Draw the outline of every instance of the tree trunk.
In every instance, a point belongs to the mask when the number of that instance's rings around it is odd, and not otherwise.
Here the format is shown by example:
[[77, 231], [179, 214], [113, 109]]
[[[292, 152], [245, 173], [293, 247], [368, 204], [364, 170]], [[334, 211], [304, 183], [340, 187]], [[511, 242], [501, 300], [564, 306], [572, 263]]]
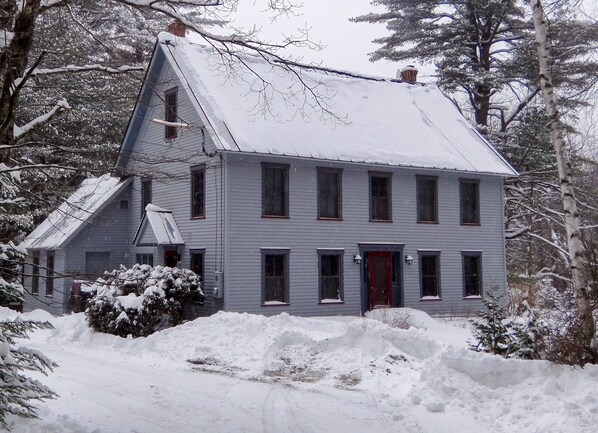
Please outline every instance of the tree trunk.
[[572, 180], [571, 165], [567, 144], [564, 139], [557, 101], [552, 82], [551, 66], [552, 58], [548, 49], [547, 26], [541, 0], [532, 0], [531, 4], [537, 47], [540, 72], [540, 82], [547, 114], [551, 140], [555, 151], [560, 182], [561, 195], [563, 203], [567, 241], [572, 279], [580, 322], [583, 327], [582, 334], [585, 341], [581, 342], [587, 349], [591, 347], [595, 332], [595, 325], [592, 314], [592, 307], [587, 288], [586, 272], [584, 258], [584, 251], [579, 228], [579, 217]]
[[[27, 0], [19, 12], [14, 22], [14, 35], [2, 56], [1, 78], [0, 101], [0, 143], [4, 145], [12, 145], [16, 101], [19, 92], [14, 87], [15, 80], [22, 77], [26, 70], [32, 45], [35, 26], [35, 20], [39, 12], [40, 0]], [[0, 151], [0, 164], [8, 161], [10, 155], [8, 150]]]

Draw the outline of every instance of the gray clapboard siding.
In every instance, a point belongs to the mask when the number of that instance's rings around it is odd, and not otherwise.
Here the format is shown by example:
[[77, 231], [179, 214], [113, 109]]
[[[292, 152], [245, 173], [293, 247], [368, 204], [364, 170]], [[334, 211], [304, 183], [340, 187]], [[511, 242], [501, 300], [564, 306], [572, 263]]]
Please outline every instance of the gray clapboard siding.
[[[220, 186], [225, 168], [221, 163], [220, 156], [208, 156], [208, 152], [213, 151], [215, 147], [205, 130], [195, 110], [183, 89], [184, 84], [177, 81], [168, 65], [164, 65], [158, 82], [155, 88], [157, 93], [152, 96], [134, 147], [134, 154], [143, 154], [142, 158], [130, 162], [127, 171], [137, 176], [132, 185], [131, 214], [130, 224], [134, 229], [131, 234], [129, 243], [133, 260], [137, 253], [153, 253], [155, 265], [164, 264], [158, 247], [133, 247], [132, 242], [142, 214], [141, 206], [141, 178], [152, 178], [152, 203], [158, 206], [172, 211], [173, 215], [185, 242], [181, 257], [180, 267], [190, 267], [190, 250], [201, 249], [205, 250], [204, 263], [204, 292], [207, 296], [204, 306], [191, 308], [194, 315], [211, 314], [221, 308], [221, 302], [212, 298], [214, 271], [220, 268], [222, 244], [220, 240], [220, 228], [223, 224], [224, 203], [222, 198], [223, 192]], [[155, 118], [164, 119], [164, 104], [161, 98], [164, 91], [174, 86], [178, 86], [178, 106], [177, 113], [181, 121], [192, 125], [192, 129], [179, 129], [177, 137], [172, 140], [164, 140], [164, 126], [150, 121]], [[191, 188], [190, 179], [191, 167], [205, 166], [205, 219], [191, 219]]]
[[32, 270], [31, 261], [31, 256], [27, 256], [25, 268], [26, 277], [24, 279], [24, 285], [26, 289], [25, 298], [23, 306], [23, 311], [28, 312], [37, 309], [45, 310], [54, 315], [62, 315], [65, 311], [65, 300], [70, 293], [66, 287], [67, 282], [64, 276], [65, 251], [61, 249], [54, 250], [54, 269], [53, 296], [46, 296], [46, 278], [45, 278], [47, 266], [47, 251], [40, 251], [39, 278], [39, 292], [38, 296], [30, 296], [31, 286], [31, 274]]
[[[121, 264], [127, 266], [131, 265], [131, 259], [128, 245], [121, 240], [130, 238], [131, 227], [129, 223], [131, 210], [131, 186], [128, 186], [108, 204], [99, 215], [95, 216], [91, 222], [70, 242], [67, 249], [65, 273], [69, 276], [67, 283], [69, 287], [73, 279], [80, 278], [89, 278], [84, 273], [86, 269], [86, 252], [110, 252], [110, 261], [108, 271], [119, 268]], [[121, 200], [128, 202], [128, 209], [121, 209]]]
[[[360, 267], [352, 262], [353, 255], [359, 252], [358, 242], [405, 244], [403, 254], [410, 254], [417, 260], [410, 266], [403, 264], [404, 306], [422, 309], [434, 314], [466, 313], [480, 308], [480, 300], [463, 298], [461, 251], [468, 250], [482, 251], [484, 288], [495, 286], [504, 289], [504, 242], [502, 232], [502, 181], [500, 177], [480, 176], [481, 226], [461, 226], [459, 222], [459, 174], [408, 169], [369, 167], [357, 164], [332, 164], [343, 169], [343, 221], [317, 221], [316, 167], [331, 164], [297, 159], [285, 159], [285, 163], [291, 163], [289, 186], [290, 204], [289, 219], [261, 218], [261, 162], [280, 162], [281, 158], [270, 158], [244, 155], [242, 163], [237, 155], [229, 155], [228, 170], [229, 181], [228, 250], [225, 308], [231, 311], [244, 311], [269, 314], [285, 311], [301, 315], [328, 314], [360, 314]], [[290, 248], [290, 305], [285, 307], [261, 306], [261, 248]], [[318, 305], [317, 248], [344, 249], [344, 304]], [[369, 222], [369, 196], [368, 169], [392, 172], [392, 223]], [[415, 177], [418, 173], [439, 175], [438, 190], [439, 224], [416, 224]], [[441, 301], [420, 301], [418, 254], [419, 249], [432, 249], [441, 251]]]

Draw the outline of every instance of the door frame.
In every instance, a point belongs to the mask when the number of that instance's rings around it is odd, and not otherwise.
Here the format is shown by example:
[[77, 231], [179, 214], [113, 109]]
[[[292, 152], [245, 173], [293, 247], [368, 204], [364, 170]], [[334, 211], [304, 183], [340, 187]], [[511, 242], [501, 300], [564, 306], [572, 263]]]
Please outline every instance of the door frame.
[[368, 260], [370, 252], [388, 252], [392, 253], [391, 262], [398, 267], [397, 272], [398, 272], [396, 284], [392, 284], [391, 307], [402, 307], [404, 304], [403, 281], [403, 251], [406, 244], [398, 243], [366, 242], [358, 243], [359, 253], [363, 260], [360, 266], [360, 279], [361, 311], [361, 315], [370, 310], [369, 289], [369, 267]]

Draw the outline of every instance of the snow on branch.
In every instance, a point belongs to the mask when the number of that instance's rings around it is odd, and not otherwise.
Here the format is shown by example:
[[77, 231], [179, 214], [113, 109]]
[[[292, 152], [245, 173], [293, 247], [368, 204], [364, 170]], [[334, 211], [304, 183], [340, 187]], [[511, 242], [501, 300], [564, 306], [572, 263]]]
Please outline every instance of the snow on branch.
[[52, 75], [66, 73], [73, 73], [90, 72], [94, 71], [98, 72], [102, 72], [110, 74], [118, 74], [144, 70], [144, 66], [137, 66], [125, 65], [118, 68], [114, 68], [98, 64], [92, 64], [88, 65], [84, 65], [78, 66], [74, 65], [70, 65], [62, 67], [49, 69], [38, 69], [32, 72], [29, 76]]
[[66, 99], [61, 99], [63, 100], [58, 101], [54, 107], [48, 112], [38, 117], [25, 125], [21, 127], [14, 125], [14, 138], [17, 139], [21, 137], [35, 128], [39, 127], [51, 121], [54, 117], [67, 111], [71, 109]]

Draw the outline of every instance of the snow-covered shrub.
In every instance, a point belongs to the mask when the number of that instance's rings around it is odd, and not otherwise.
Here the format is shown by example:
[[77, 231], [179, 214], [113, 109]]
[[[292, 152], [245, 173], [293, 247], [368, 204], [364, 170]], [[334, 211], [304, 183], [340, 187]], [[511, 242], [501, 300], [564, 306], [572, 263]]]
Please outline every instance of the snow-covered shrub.
[[46, 370], [52, 370], [57, 365], [40, 352], [23, 347], [15, 348], [15, 338], [27, 338], [27, 332], [37, 329], [47, 329], [53, 327], [47, 322], [36, 322], [17, 319], [13, 321], [0, 321], [0, 427], [7, 430], [6, 416], [11, 414], [27, 418], [37, 418], [36, 408], [31, 404], [31, 400], [40, 400], [57, 397], [55, 393], [37, 380], [24, 375], [22, 371], [38, 371], [46, 374]]
[[106, 274], [96, 281], [96, 295], [90, 299], [85, 313], [90, 327], [95, 330], [125, 337], [129, 335], [135, 337], [146, 336], [156, 331], [167, 316], [174, 326], [180, 324], [183, 318], [183, 309], [186, 304], [203, 302], [204, 297], [198, 276], [190, 270], [158, 266], [154, 267], [136, 264], [130, 270], [123, 267]]
[[539, 358], [543, 348], [543, 341], [544, 329], [540, 324], [537, 313], [525, 303], [522, 303], [526, 309], [520, 316], [508, 316], [506, 307], [501, 301], [501, 297], [490, 292], [485, 295], [483, 302], [486, 309], [479, 312], [479, 318], [472, 320], [473, 328], [473, 333], [476, 343], [470, 343], [470, 348], [477, 351], [484, 351], [500, 355], [506, 358], [535, 359]]

